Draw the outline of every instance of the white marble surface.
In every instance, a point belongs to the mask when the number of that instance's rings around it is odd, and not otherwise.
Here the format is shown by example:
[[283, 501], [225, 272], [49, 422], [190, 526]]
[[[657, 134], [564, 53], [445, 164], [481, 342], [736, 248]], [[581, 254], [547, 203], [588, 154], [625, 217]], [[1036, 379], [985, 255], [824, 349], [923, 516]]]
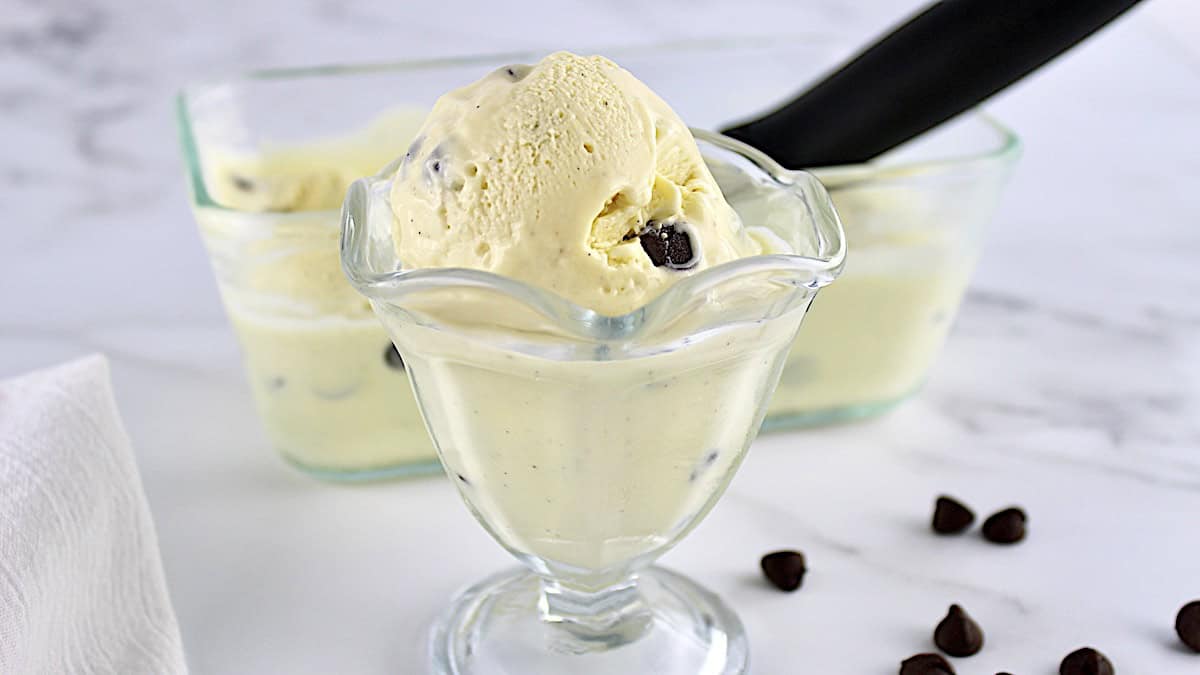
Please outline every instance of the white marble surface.
[[[950, 601], [965, 604], [988, 631], [985, 651], [959, 663], [959, 673], [1052, 674], [1064, 653], [1088, 643], [1110, 654], [1122, 674], [1198, 673], [1200, 658], [1176, 648], [1170, 626], [1178, 606], [1200, 596], [1200, 45], [1200, 12], [1190, 0], [1152, 0], [1127, 20], [996, 102], [991, 109], [1023, 134], [1027, 148], [952, 339], [921, 398], [870, 424], [760, 439], [722, 505], [665, 561], [718, 590], [739, 610], [751, 633], [756, 673], [894, 673], [899, 659], [930, 648], [929, 632]], [[183, 82], [254, 66], [408, 57], [508, 49], [650, 42], [657, 39], [798, 30], [866, 36], [906, 12], [906, 0], [794, 3], [479, 3], [476, 7], [394, 2], [165, 2], [153, 0], [38, 2], [0, 1], [0, 376], [100, 350], [113, 359], [118, 398], [137, 448], [191, 665], [196, 673], [420, 673], [423, 628], [453, 590], [506, 563], [440, 479], [352, 488], [317, 484], [277, 462], [265, 443], [186, 201], [170, 115], [170, 95]], [[970, 537], [943, 541], [926, 534], [930, 502], [940, 490], [962, 495], [982, 512], [1017, 502], [1031, 513], [1031, 539], [1020, 547], [997, 549]], [[784, 545], [805, 549], [812, 569], [803, 591], [788, 596], [769, 590], [756, 577], [758, 555]]]

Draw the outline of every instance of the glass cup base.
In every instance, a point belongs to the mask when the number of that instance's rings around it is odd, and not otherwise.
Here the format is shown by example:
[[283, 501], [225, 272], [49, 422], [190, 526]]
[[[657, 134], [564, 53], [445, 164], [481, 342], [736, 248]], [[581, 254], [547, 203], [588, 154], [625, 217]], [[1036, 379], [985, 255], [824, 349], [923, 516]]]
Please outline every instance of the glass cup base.
[[733, 611], [714, 594], [688, 579], [658, 566], [639, 573], [635, 582], [619, 592], [634, 600], [621, 602], [619, 611], [607, 614], [613, 620], [599, 630], [594, 622], [583, 628], [571, 620], [556, 615], [542, 579], [522, 568], [494, 575], [461, 593], [433, 628], [430, 639], [431, 672], [441, 675], [592, 675], [618, 673], [654, 673], [658, 675], [739, 675], [747, 672], [749, 655], [745, 629]]

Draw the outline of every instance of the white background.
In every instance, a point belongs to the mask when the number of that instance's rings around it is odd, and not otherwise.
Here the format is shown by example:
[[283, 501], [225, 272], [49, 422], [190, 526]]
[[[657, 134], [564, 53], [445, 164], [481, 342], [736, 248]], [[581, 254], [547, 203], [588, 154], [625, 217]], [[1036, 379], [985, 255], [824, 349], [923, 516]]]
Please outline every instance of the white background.
[[[930, 649], [929, 632], [951, 601], [966, 605], [988, 632], [985, 651], [958, 664], [960, 673], [1052, 674], [1066, 652], [1088, 643], [1108, 653], [1123, 674], [1184, 674], [1200, 669], [1200, 658], [1176, 648], [1170, 624], [1180, 604], [1200, 596], [1200, 11], [1190, 0], [1150, 0], [1132, 16], [996, 101], [990, 108], [1023, 135], [1027, 146], [954, 334], [922, 397], [883, 419], [862, 425], [760, 439], [723, 504], [666, 562], [714, 588], [739, 610], [751, 634], [756, 673], [893, 674], [901, 657]], [[317, 484], [276, 461], [257, 424], [237, 352], [186, 204], [169, 100], [182, 83], [254, 67], [421, 57], [515, 49], [651, 43], [690, 37], [829, 31], [866, 38], [912, 9], [907, 1], [497, 3], [136, 1], [0, 2], [0, 376], [98, 350], [111, 356], [120, 405], [136, 445], [190, 662], [196, 673], [421, 673], [423, 628], [455, 589], [507, 563], [440, 479], [350, 488]], [[971, 538], [945, 541], [925, 534], [930, 502], [941, 490], [963, 495], [983, 513], [1015, 501], [1031, 512], [1031, 538], [1019, 548], [996, 549]], [[807, 551], [812, 571], [801, 593], [771, 592], [756, 577], [759, 554], [786, 545]]]

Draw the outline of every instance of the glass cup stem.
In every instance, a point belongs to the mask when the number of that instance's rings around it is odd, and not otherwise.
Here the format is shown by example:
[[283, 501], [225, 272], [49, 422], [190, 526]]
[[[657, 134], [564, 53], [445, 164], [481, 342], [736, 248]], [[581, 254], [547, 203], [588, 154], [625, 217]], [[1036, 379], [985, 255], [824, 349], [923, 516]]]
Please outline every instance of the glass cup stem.
[[543, 622], [557, 625], [567, 631], [577, 644], [571, 651], [589, 651], [612, 648], [635, 641], [649, 629], [654, 618], [639, 588], [636, 574], [597, 591], [573, 587], [553, 578], [542, 577], [538, 611]]

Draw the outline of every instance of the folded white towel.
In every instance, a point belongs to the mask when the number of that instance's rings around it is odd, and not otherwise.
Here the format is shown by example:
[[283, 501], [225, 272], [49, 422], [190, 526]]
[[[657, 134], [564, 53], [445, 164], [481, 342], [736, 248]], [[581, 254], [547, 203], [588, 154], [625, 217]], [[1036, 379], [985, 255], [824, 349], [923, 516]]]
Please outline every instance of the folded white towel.
[[77, 674], [170, 675], [186, 672], [177, 622], [166, 590], [157, 541], [129, 441], [121, 423], [111, 389], [107, 361], [95, 356], [0, 382], [0, 673], [7, 675]]

